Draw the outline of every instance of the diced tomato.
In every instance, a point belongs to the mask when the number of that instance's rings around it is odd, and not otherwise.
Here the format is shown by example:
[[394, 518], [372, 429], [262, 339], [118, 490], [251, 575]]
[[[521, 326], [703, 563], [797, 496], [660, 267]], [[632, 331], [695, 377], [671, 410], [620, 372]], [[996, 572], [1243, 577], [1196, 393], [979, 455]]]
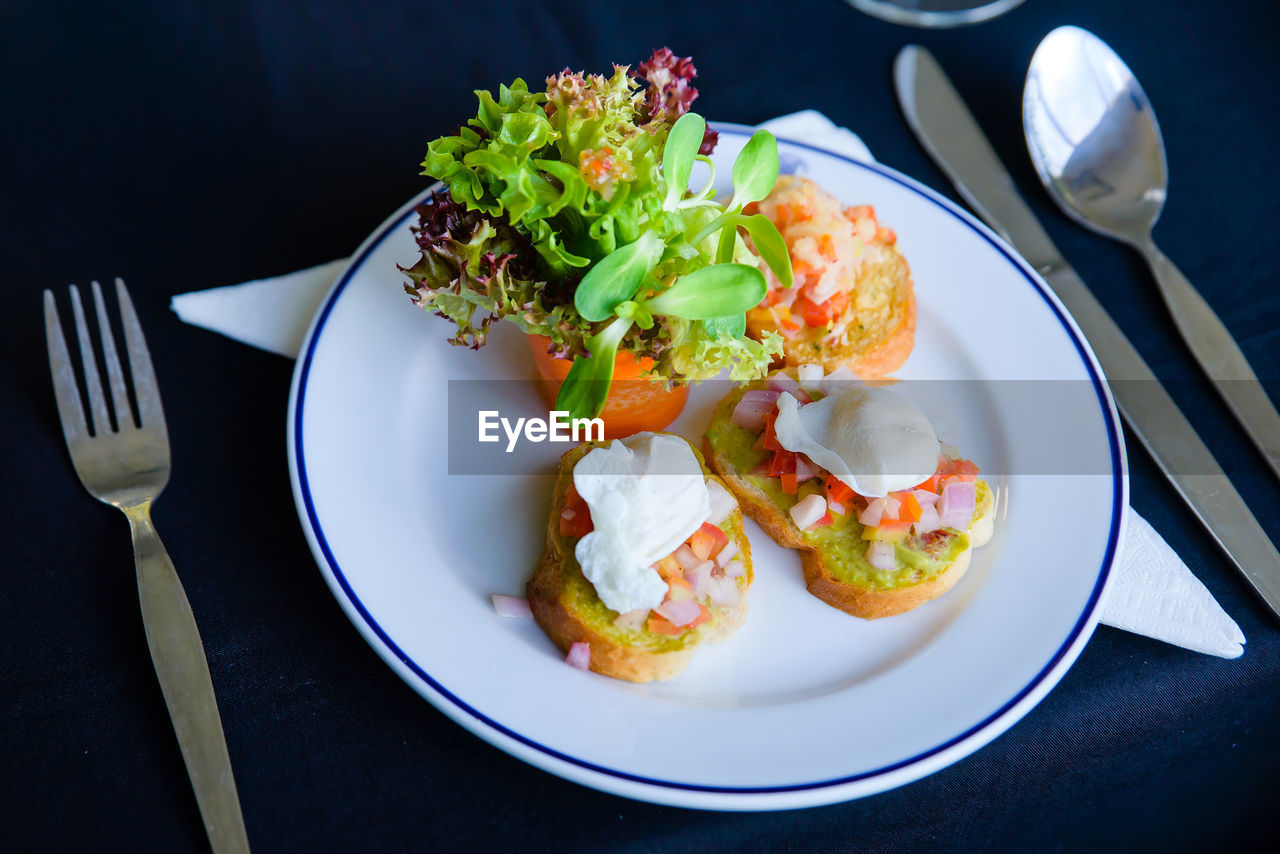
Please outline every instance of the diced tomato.
[[[797, 276], [804, 276], [818, 271], [817, 269], [803, 258], [799, 258], [792, 256], [793, 274]], [[791, 249], [790, 243], [788, 243], [788, 249]]]
[[798, 298], [796, 302], [796, 311], [802, 314], [807, 324], [812, 327], [824, 326], [841, 315], [847, 310], [850, 300], [850, 294], [845, 291], [839, 291], [823, 303], [815, 303], [804, 297]]
[[674, 576], [668, 579], [668, 592], [664, 598], [664, 602], [671, 601], [683, 601], [696, 598], [692, 586], [682, 576]]
[[844, 210], [844, 216], [852, 221], [863, 219], [875, 219], [874, 207], [868, 205], [850, 206]]
[[869, 541], [882, 540], [892, 542], [898, 542], [905, 538], [911, 527], [912, 522], [888, 522], [882, 521], [879, 526], [864, 528], [861, 538]]
[[654, 565], [660, 576], [669, 583], [672, 578], [683, 577], [679, 562], [673, 554], [665, 557]]
[[778, 477], [784, 474], [790, 474], [794, 476], [796, 471], [796, 453], [783, 449], [776, 450], [770, 464], [769, 473], [769, 477]]
[[[719, 527], [708, 522], [704, 522], [699, 529], [690, 538], [689, 543], [691, 548], [698, 557], [705, 560], [718, 553], [722, 548], [728, 544], [728, 537]], [[706, 554], [701, 553], [702, 548], [706, 548]]]
[[960, 482], [973, 482], [981, 470], [971, 461], [966, 459], [962, 460], [947, 459], [940, 467], [938, 473], [946, 480], [953, 478]]
[[686, 631], [687, 627], [681, 626], [676, 626], [664, 618], [651, 612], [647, 622], [647, 627], [648, 631], [658, 634], [672, 636], [678, 636], [682, 634]]
[[775, 428], [775, 421], [778, 414], [776, 407], [763, 416], [764, 429], [759, 437], [753, 446], [755, 450], [767, 450], [772, 451], [781, 449], [781, 445], [777, 442]]
[[691, 629], [701, 625], [709, 621], [711, 617], [711, 613], [708, 607], [704, 604], [700, 604], [700, 613], [695, 619], [684, 627], [686, 629]]
[[812, 218], [814, 212], [805, 205], [798, 203], [784, 203], [777, 206], [775, 211], [776, 225], [780, 231], [785, 230], [789, 225]]
[[587, 504], [580, 496], [571, 483], [566, 492], [565, 506], [560, 518], [559, 531], [561, 536], [581, 538], [593, 530], [593, 524]]
[[848, 308], [851, 298], [850, 292], [846, 291], [838, 291], [827, 301], [830, 306], [831, 314], [833, 318], [841, 316]]
[[899, 501], [899, 509], [896, 519], [900, 521], [917, 522], [922, 518], [922, 508], [912, 491], [890, 492], [891, 496]]
[[851, 499], [855, 494], [849, 486], [832, 475], [828, 475], [824, 484], [824, 489], [829, 499], [839, 503], [845, 503]]
[[882, 226], [877, 229], [874, 238], [875, 242], [888, 243], [892, 243], [896, 242], [896, 234], [892, 229]]
[[940, 492], [940, 484], [941, 476], [937, 473], [913, 488], [919, 489], [937, 494]]
[[784, 493], [792, 495], [797, 494], [798, 488], [797, 477], [795, 473], [782, 473], [780, 477], [782, 489]]
[[770, 307], [775, 305], [780, 302], [782, 297], [780, 288], [770, 288], [767, 292], [765, 298], [765, 304]]
[[820, 327], [825, 325], [830, 321], [831, 317], [828, 303], [815, 303], [805, 297], [801, 297], [796, 300], [795, 307], [796, 313], [801, 315], [809, 327]]
[[829, 233], [822, 233], [818, 239], [818, 250], [825, 260], [833, 263], [836, 259], [836, 254], [833, 239]]
[[787, 318], [779, 318], [779, 325], [785, 332], [796, 332], [801, 328], [799, 323], [787, 317]]

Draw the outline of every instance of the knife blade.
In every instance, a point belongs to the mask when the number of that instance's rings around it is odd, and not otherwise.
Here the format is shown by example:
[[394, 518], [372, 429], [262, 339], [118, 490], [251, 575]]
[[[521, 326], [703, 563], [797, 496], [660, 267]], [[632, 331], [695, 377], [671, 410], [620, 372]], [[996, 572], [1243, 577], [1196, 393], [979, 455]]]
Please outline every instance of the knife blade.
[[1063, 303], [1087, 339], [1109, 383], [1119, 411], [1170, 482], [1225, 553], [1276, 616], [1280, 618], [1280, 554], [1201, 439], [1128, 339], [1057, 249], [1021, 195], [978, 124], [932, 55], [922, 47], [909, 44], [900, 51], [894, 63], [894, 82], [901, 109], [917, 138], [975, 212], [1036, 269]]

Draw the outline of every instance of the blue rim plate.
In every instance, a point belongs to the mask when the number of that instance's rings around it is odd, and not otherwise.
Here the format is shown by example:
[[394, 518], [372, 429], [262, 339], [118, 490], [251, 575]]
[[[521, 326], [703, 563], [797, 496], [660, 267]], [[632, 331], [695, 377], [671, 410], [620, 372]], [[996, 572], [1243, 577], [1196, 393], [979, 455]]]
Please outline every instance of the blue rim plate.
[[[481, 352], [447, 347], [448, 324], [417, 312], [404, 296], [397, 268], [417, 257], [408, 229], [419, 195], [386, 220], [357, 250], [315, 317], [295, 369], [288, 415], [288, 457], [299, 517], [324, 578], [357, 629], [389, 666], [441, 711], [494, 746], [561, 777], [627, 797], [698, 808], [740, 810], [799, 808], [869, 795], [920, 778], [977, 750], [1021, 718], [1057, 683], [1093, 633], [1100, 599], [1123, 532], [1128, 480], [1118, 416], [1100, 370], [1076, 325], [1036, 273], [988, 229], [940, 195], [897, 172], [799, 142], [780, 142], [783, 164], [820, 182], [848, 204], [873, 203], [912, 266], [920, 306], [916, 349], [899, 376], [961, 390], [954, 410], [929, 415], [946, 424], [946, 437], [982, 465], [999, 496], [997, 534], [952, 593], [898, 618], [866, 622], [839, 613], [805, 593], [795, 553], [779, 549], [750, 524], [756, 571], [748, 622], [731, 640], [699, 651], [688, 671], [667, 684], [638, 686], [572, 670], [532, 622], [496, 617], [489, 594], [519, 594], [540, 555], [549, 477], [562, 446], [527, 449], [527, 474], [451, 474], [446, 403], [468, 381], [510, 379], [512, 416], [538, 414], [527, 350], [519, 335], [498, 327]], [[1074, 475], [1046, 467], [1044, 428], [1015, 393], [988, 395], [981, 388], [1043, 388], [1048, 381], [1083, 392], [1061, 426], [1073, 445]], [[672, 429], [696, 441], [722, 388], [695, 387], [690, 405]], [[750, 135], [750, 129], [718, 124], [726, 164]], [[1070, 542], [1060, 537], [1063, 518], [1071, 518]]]

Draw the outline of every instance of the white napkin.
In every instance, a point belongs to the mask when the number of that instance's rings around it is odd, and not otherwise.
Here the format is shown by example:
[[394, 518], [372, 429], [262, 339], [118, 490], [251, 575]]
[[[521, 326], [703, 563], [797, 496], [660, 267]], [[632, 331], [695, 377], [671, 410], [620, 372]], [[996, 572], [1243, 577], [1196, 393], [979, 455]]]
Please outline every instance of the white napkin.
[[[1245, 637], [1235, 622], [1223, 611], [1211, 594], [1145, 519], [1129, 508], [1127, 512], [1127, 532], [1103, 597], [1100, 622], [1196, 651], [1227, 658], [1240, 657]], [[346, 263], [344, 258], [325, 264], [273, 278], [174, 296], [170, 307], [184, 321], [291, 358], [297, 355], [309, 324], [323, 298]], [[861, 139], [815, 110], [805, 110], [762, 123], [780, 137], [821, 146], [870, 163], [875, 160]]]

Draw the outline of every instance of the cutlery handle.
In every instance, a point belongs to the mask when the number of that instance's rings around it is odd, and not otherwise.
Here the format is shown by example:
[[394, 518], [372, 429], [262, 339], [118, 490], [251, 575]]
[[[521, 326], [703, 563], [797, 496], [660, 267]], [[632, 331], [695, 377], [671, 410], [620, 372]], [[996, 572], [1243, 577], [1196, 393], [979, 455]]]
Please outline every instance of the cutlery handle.
[[1149, 264], [1175, 323], [1194, 356], [1276, 474], [1280, 478], [1280, 417], [1235, 340], [1215, 312], [1173, 263], [1148, 239], [1139, 245]]
[[149, 501], [123, 509], [129, 519], [134, 547], [140, 602], [147, 642], [213, 852], [249, 852], [248, 841], [210, 675], [200, 636], [186, 595], [172, 563], [151, 521]]

